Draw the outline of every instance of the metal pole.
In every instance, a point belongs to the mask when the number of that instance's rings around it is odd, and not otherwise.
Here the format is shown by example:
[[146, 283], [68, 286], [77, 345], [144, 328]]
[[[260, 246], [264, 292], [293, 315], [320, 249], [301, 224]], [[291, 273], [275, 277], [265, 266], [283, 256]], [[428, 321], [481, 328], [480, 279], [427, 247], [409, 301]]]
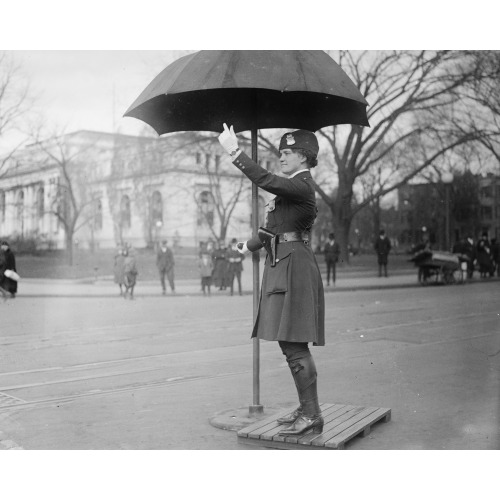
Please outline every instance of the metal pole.
[[[253, 338], [253, 404], [249, 408], [249, 414], [262, 413], [264, 408], [260, 403], [260, 346], [258, 338]], [[259, 264], [259, 252], [252, 252], [253, 270], [253, 319], [255, 323], [257, 317], [259, 302], [260, 287]], [[259, 214], [259, 202], [258, 189], [256, 185], [252, 183], [252, 233], [254, 237], [257, 235], [259, 224], [258, 216]], [[258, 148], [257, 129], [251, 129], [252, 159], [258, 164]]]

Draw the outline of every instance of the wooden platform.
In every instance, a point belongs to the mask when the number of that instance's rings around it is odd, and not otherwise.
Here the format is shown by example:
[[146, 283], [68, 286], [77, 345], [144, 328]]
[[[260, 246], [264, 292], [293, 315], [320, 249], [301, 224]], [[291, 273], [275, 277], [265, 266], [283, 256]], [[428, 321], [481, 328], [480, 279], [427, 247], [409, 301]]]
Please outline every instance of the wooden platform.
[[264, 447], [284, 449], [343, 449], [348, 441], [355, 437], [360, 435], [364, 437], [370, 433], [372, 425], [380, 421], [387, 422], [391, 419], [391, 408], [364, 407], [338, 404], [321, 404], [321, 410], [325, 423], [322, 434], [314, 434], [310, 431], [301, 436], [282, 436], [277, 433], [288, 425], [278, 425], [276, 419], [290, 413], [296, 408], [294, 407], [281, 411], [269, 417], [242, 429], [237, 432], [238, 442]]

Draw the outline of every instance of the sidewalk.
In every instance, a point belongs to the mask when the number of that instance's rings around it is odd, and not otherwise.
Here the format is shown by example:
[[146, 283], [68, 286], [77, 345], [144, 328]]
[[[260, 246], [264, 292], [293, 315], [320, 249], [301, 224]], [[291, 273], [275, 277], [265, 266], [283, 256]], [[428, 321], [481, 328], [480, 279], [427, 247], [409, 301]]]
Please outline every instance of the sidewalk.
[[[24, 279], [20, 281], [18, 297], [119, 297], [119, 290], [111, 276], [104, 276], [97, 279], [91, 278], [76, 280], [52, 279]], [[387, 278], [370, 275], [366, 272], [352, 272], [338, 273], [336, 286], [325, 286], [325, 293], [332, 293], [346, 291], [418, 287], [422, 286], [417, 280], [416, 269], [401, 270]], [[138, 279], [134, 293], [135, 297], [153, 297], [162, 295], [159, 281], [142, 281]], [[199, 279], [176, 280], [176, 296], [189, 296], [202, 295]], [[245, 295], [252, 294], [252, 269], [244, 271], [242, 278], [242, 288]], [[500, 278], [494, 277], [485, 280], [474, 278], [467, 283], [471, 284], [489, 281], [500, 281]], [[212, 296], [221, 296], [228, 293], [228, 290], [222, 292], [212, 286]], [[172, 296], [171, 292], [167, 285], [167, 296]], [[235, 281], [235, 293], [237, 293], [237, 285]]]
[[[55, 297], [59, 296], [92, 297], [112, 297], [119, 296], [119, 290], [111, 275], [97, 278], [91, 278], [75, 280], [63, 279], [22, 279], [19, 283], [18, 297], [35, 297], [40, 296]], [[359, 289], [376, 289], [399, 288], [415, 286], [420, 286], [417, 280], [416, 272], [412, 271], [392, 275], [387, 278], [367, 275], [366, 273], [338, 273], [337, 281], [335, 286], [325, 286], [325, 292], [349, 291]], [[202, 295], [200, 281], [196, 279], [176, 280], [176, 295], [187, 296]], [[159, 281], [141, 281], [139, 276], [134, 293], [135, 297], [158, 296], [162, 295]], [[245, 295], [252, 293], [252, 269], [244, 271], [242, 278], [242, 288]], [[212, 295], [217, 296], [227, 294], [229, 290], [221, 291], [212, 286]], [[172, 294], [167, 284], [167, 296]], [[235, 293], [238, 293], [236, 280], [235, 282]]]

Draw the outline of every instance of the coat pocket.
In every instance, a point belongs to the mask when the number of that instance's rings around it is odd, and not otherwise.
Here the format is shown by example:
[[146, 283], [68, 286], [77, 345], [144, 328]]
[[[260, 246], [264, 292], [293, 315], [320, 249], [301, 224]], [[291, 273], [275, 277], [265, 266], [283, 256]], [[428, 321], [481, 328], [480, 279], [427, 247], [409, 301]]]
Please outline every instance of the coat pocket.
[[265, 294], [286, 293], [288, 290], [288, 271], [290, 260], [290, 254], [282, 258], [277, 262], [275, 267], [268, 266], [267, 270], [267, 274], [265, 282]]

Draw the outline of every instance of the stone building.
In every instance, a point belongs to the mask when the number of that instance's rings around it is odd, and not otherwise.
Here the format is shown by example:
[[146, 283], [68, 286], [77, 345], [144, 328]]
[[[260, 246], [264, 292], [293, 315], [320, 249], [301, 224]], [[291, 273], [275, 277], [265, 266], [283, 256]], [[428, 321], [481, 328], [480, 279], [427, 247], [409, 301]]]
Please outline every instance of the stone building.
[[[79, 131], [28, 146], [13, 156], [0, 176], [0, 236], [15, 240], [33, 239], [38, 248], [66, 248], [70, 243], [81, 248], [109, 248], [126, 241], [136, 248], [152, 246], [158, 241], [164, 239], [177, 246], [197, 248], [201, 241], [247, 237], [251, 230], [251, 184], [229, 161], [212, 134], [186, 132], [157, 138], [87, 131]], [[278, 165], [278, 157], [260, 151], [262, 165], [272, 170]], [[268, 195], [261, 191], [259, 216], [260, 220]]]

